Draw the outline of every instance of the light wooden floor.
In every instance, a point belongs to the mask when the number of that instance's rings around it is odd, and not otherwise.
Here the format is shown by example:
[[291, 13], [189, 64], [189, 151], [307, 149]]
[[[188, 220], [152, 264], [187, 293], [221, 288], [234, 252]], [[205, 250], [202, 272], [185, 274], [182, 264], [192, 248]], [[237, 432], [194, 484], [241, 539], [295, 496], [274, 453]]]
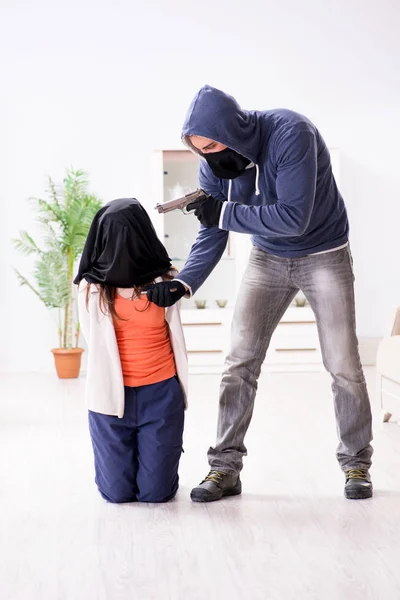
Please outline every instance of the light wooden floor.
[[[100, 498], [92, 481], [92, 458], [82, 397], [85, 380], [61, 382], [49, 375], [0, 376], [0, 600], [298, 600], [400, 600], [400, 427], [396, 424], [381, 425], [375, 400], [375, 462], [373, 472], [376, 493], [372, 501], [348, 501], [343, 498], [343, 480], [334, 458], [336, 441], [329, 381], [325, 373], [280, 374], [263, 376], [248, 442], [249, 453], [243, 473], [243, 496], [207, 505], [190, 503], [189, 491], [207, 472], [205, 450], [214, 438], [219, 376], [192, 376], [191, 405], [187, 415], [185, 452], [181, 467], [181, 487], [177, 500], [165, 505], [109, 505]], [[373, 393], [374, 373], [367, 374]]]

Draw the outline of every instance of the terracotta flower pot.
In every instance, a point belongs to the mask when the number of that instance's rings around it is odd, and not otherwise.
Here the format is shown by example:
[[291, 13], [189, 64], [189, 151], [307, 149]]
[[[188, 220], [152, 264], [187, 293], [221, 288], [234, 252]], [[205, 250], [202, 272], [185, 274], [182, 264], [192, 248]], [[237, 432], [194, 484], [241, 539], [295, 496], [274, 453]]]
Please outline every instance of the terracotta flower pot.
[[81, 359], [84, 349], [80, 348], [67, 349], [61, 348], [58, 348], [51, 350], [54, 356], [56, 369], [59, 378], [78, 378], [79, 376], [81, 364]]

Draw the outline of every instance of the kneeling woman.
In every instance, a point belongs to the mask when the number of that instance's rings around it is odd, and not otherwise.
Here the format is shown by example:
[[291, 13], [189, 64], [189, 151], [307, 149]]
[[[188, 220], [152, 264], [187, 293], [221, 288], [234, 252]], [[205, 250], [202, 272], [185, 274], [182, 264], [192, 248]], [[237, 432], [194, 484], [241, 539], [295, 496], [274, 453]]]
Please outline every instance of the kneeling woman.
[[144, 288], [152, 283], [173, 278], [176, 272], [172, 270], [170, 260], [164, 247], [157, 237], [148, 215], [136, 199], [120, 199], [108, 203], [95, 216], [88, 235], [75, 283], [79, 284], [78, 300], [80, 323], [88, 345], [88, 357], [86, 395], [89, 411], [89, 425], [94, 453], [96, 483], [102, 497], [111, 502], [166, 502], [175, 496], [178, 488], [178, 466], [182, 451], [182, 439], [187, 390], [187, 358], [178, 305], [165, 309], [148, 301]]

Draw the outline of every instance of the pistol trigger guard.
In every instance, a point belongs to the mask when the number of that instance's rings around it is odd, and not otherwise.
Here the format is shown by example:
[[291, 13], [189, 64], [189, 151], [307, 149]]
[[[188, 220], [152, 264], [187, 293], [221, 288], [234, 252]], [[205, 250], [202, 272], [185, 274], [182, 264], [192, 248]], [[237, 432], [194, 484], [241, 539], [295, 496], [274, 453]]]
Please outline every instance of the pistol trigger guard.
[[184, 215], [189, 215], [196, 209], [188, 210], [186, 206], [181, 209], [181, 210]]

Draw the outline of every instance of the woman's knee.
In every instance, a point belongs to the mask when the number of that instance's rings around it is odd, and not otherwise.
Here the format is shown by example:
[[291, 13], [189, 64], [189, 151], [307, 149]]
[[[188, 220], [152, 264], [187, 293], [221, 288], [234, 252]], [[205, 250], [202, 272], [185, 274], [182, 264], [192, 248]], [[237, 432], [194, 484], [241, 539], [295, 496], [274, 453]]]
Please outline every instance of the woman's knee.
[[150, 482], [139, 484], [139, 489], [137, 495], [137, 502], [158, 503], [166, 503], [174, 498], [178, 489], [178, 475], [176, 475], [175, 480], [172, 484], [163, 482]]
[[172, 494], [168, 495], [164, 495], [150, 494], [149, 497], [138, 498], [137, 502], [146, 503], [166, 503], [170, 501], [175, 497], [176, 493], [176, 491]]
[[110, 490], [104, 491], [98, 487], [98, 490], [103, 499], [104, 499], [108, 502], [116, 504], [129, 503], [136, 502], [137, 500], [135, 492], [133, 490], [129, 493], [125, 492], [119, 492], [114, 490]]

